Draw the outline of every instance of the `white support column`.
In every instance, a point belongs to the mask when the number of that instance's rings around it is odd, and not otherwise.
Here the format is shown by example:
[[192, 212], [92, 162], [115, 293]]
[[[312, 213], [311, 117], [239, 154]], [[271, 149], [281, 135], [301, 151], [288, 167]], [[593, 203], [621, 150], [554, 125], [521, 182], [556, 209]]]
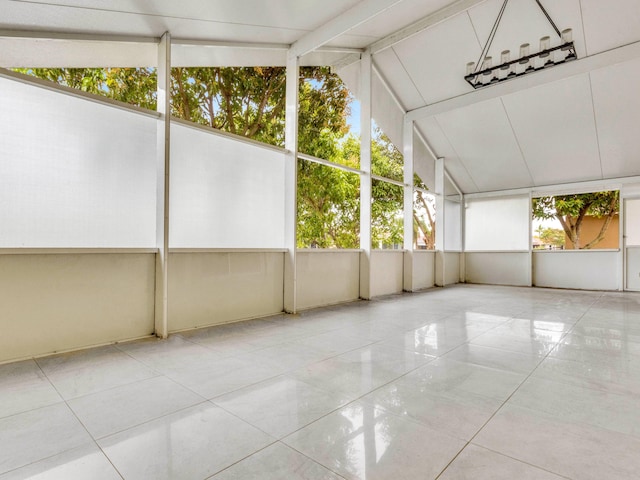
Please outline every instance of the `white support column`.
[[289, 313], [296, 313], [297, 307], [297, 274], [296, 257], [297, 235], [297, 166], [298, 136], [298, 118], [299, 108], [298, 104], [299, 90], [299, 58], [289, 50], [287, 57], [286, 76], [286, 106], [285, 129], [285, 147], [286, 151], [285, 170], [285, 246], [288, 250], [285, 254], [284, 271], [284, 310]]
[[404, 276], [403, 289], [410, 292], [414, 290], [413, 273], [414, 268], [413, 257], [414, 244], [413, 231], [414, 222], [413, 217], [414, 191], [413, 187], [414, 167], [413, 136], [413, 122], [405, 117], [403, 125], [403, 155], [404, 163], [403, 167], [404, 173], [404, 229], [403, 233], [404, 245]]
[[435, 242], [436, 256], [436, 270], [435, 283], [439, 286], [444, 286], [446, 277], [445, 246], [445, 191], [444, 187], [445, 179], [444, 158], [437, 158], [435, 162], [435, 188], [436, 210], [436, 217], [437, 221], [436, 226]]
[[529, 246], [529, 253], [528, 276], [528, 282], [529, 286], [533, 286], [533, 267], [534, 269], [533, 260], [533, 222], [531, 221], [532, 217], [532, 208], [533, 210], [532, 200], [533, 198], [531, 190], [529, 193]]
[[360, 247], [362, 251], [360, 265], [360, 298], [371, 299], [371, 252], [372, 248], [371, 219], [372, 182], [371, 171], [371, 103], [372, 81], [372, 58], [368, 50], [362, 54], [360, 67], [361, 71], [360, 99], [361, 105], [361, 114], [360, 118], [361, 132], [360, 168], [363, 172], [360, 182]]
[[158, 251], [156, 258], [155, 320], [155, 333], [158, 337], [166, 338], [168, 334], [168, 253], [169, 231], [169, 190], [170, 168], [170, 90], [171, 68], [171, 40], [170, 33], [166, 32], [161, 38], [158, 47], [157, 82], [157, 110], [160, 114], [157, 125], [157, 153], [156, 244]]

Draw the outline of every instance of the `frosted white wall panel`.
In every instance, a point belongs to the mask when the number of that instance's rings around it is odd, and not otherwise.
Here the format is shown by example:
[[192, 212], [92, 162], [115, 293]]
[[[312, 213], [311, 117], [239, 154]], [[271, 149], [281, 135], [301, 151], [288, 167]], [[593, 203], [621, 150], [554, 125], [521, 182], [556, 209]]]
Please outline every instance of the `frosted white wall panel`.
[[640, 199], [627, 199], [624, 206], [625, 224], [626, 246], [640, 246]]
[[155, 247], [156, 169], [156, 118], [5, 79], [0, 79], [0, 199], [0, 247]]
[[541, 287], [600, 290], [618, 290], [618, 281], [619, 255], [617, 251], [593, 251], [578, 250], [574, 251], [533, 252], [533, 285]]
[[465, 251], [529, 250], [529, 225], [530, 221], [529, 204], [529, 196], [524, 197], [505, 197], [485, 199], [470, 199], [466, 201], [465, 216]]
[[284, 153], [195, 128], [174, 123], [171, 128], [171, 145], [170, 246], [178, 248], [284, 248]]
[[[461, 223], [461, 204], [454, 201], [444, 200], [445, 216], [444, 226], [445, 228], [444, 237], [445, 251], [460, 251], [462, 248]], [[437, 223], [435, 228], [438, 228]]]

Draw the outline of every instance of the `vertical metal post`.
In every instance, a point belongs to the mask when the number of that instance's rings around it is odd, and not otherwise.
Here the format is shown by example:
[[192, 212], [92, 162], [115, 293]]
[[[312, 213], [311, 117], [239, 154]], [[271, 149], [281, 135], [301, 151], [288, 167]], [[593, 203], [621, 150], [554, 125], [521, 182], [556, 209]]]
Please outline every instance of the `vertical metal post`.
[[440, 274], [436, 276], [435, 281], [436, 285], [444, 286], [446, 282], [445, 234], [446, 236], [445, 227], [445, 179], [444, 158], [437, 158], [435, 161], [435, 187], [436, 209], [436, 216], [437, 220], [436, 227], [435, 243], [436, 255], [436, 272]]
[[166, 338], [168, 334], [168, 284], [169, 206], [170, 156], [170, 90], [171, 68], [171, 40], [170, 33], [166, 32], [162, 37], [158, 45], [157, 84], [157, 110], [160, 114], [157, 125], [157, 184], [156, 207], [156, 244], [158, 251], [156, 258], [155, 316], [155, 333], [158, 337]]
[[403, 124], [403, 155], [404, 163], [403, 167], [404, 175], [404, 227], [403, 231], [404, 249], [404, 276], [403, 289], [410, 292], [414, 290], [413, 272], [414, 268], [414, 239], [413, 235], [414, 229], [413, 211], [414, 197], [413, 179], [414, 175], [413, 126], [413, 121], [405, 117]]
[[286, 250], [284, 264], [284, 310], [289, 313], [296, 313], [297, 307], [297, 268], [296, 264], [297, 228], [297, 171], [298, 131], [298, 118], [299, 108], [298, 104], [299, 90], [299, 58], [289, 51], [287, 56], [286, 73], [286, 105], [285, 128], [285, 218], [285, 244]]
[[360, 262], [360, 298], [371, 299], [371, 254], [372, 246], [371, 223], [372, 182], [371, 171], [371, 130], [372, 126], [371, 117], [372, 65], [371, 51], [367, 50], [362, 55], [360, 65], [361, 71], [360, 82], [361, 80], [360, 90], [361, 114], [360, 118], [361, 130], [360, 163], [360, 169], [362, 173], [360, 179], [360, 247], [362, 251]]

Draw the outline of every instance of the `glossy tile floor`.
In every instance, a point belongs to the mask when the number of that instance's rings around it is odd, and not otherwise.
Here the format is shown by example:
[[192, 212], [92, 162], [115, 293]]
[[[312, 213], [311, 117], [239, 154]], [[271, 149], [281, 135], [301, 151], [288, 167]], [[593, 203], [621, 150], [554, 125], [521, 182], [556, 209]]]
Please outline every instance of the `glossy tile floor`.
[[296, 316], [280, 316], [182, 333], [165, 341], [146, 340], [0, 366], [0, 479], [261, 479], [442, 479], [640, 479], [640, 294], [458, 285], [453, 287], [316, 310]]

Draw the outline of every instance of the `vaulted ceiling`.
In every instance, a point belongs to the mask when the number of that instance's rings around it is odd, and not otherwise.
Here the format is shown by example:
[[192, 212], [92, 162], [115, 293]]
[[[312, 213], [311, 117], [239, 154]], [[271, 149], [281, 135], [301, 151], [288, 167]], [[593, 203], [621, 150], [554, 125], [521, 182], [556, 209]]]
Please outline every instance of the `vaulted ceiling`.
[[[358, 49], [370, 48], [376, 72], [373, 88], [374, 118], [399, 146], [404, 113], [416, 121], [417, 169], [430, 182], [433, 176], [433, 159], [426, 146], [437, 156], [444, 157], [447, 170], [464, 193], [491, 191], [640, 175], [640, 88], [640, 8], [639, 0], [541, 0], [560, 30], [572, 27], [578, 61], [475, 91], [464, 81], [465, 63], [477, 60], [504, 0], [197, 0], [177, 2], [173, 0], [38, 0], [0, 0], [0, 66], [64, 66], [151, 65], [155, 63], [155, 39], [168, 30], [174, 39], [173, 62], [177, 65], [284, 65], [289, 45], [312, 45], [312, 51], [301, 58], [302, 64], [330, 64], [339, 66], [339, 73], [358, 94]], [[558, 37], [533, 0], [510, 0], [489, 53], [496, 59], [505, 48], [517, 53], [520, 44], [529, 43], [536, 52], [540, 36]]]

